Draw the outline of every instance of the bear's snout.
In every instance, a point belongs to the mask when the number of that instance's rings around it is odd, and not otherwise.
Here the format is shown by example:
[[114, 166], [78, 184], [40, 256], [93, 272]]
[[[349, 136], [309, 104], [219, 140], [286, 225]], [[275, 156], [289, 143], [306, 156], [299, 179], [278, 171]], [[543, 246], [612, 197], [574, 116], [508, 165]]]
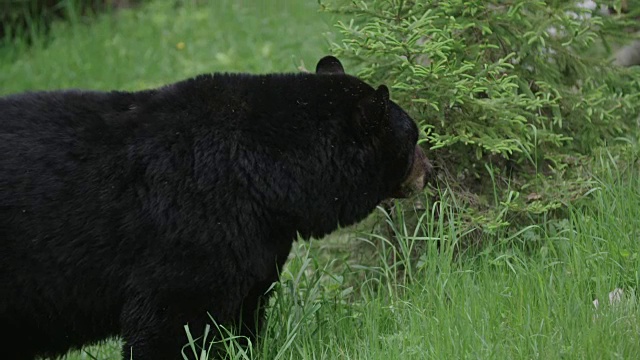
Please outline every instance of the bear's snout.
[[433, 174], [433, 167], [421, 148], [420, 146], [416, 146], [414, 152], [414, 158], [412, 167], [407, 177], [400, 186], [400, 188], [391, 196], [395, 198], [406, 198], [424, 189]]

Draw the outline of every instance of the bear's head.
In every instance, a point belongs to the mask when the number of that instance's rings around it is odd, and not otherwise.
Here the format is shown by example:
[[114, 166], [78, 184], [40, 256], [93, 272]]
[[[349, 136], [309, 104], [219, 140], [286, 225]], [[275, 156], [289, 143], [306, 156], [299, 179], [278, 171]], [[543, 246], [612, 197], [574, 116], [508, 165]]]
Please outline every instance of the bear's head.
[[[381, 191], [388, 197], [397, 198], [406, 198], [422, 190], [433, 176], [433, 167], [421, 148], [417, 143], [418, 139], [418, 129], [412, 118], [399, 106], [394, 102], [390, 100], [389, 91], [385, 85], [381, 85], [375, 90], [363, 91], [363, 95], [357, 102], [357, 109], [352, 116], [356, 131], [361, 133], [362, 141], [373, 141], [372, 146], [378, 149], [379, 155], [376, 163], [383, 172], [383, 183], [387, 187]], [[326, 56], [319, 61], [316, 67], [316, 74], [337, 75], [345, 75], [344, 68], [338, 59], [332, 56]]]

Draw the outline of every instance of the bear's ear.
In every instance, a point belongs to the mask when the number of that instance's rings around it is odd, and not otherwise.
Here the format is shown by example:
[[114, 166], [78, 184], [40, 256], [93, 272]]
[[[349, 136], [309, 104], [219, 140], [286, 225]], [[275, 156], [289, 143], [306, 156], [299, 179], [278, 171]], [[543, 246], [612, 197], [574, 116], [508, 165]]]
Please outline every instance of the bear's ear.
[[380, 85], [374, 92], [374, 93], [361, 100], [358, 104], [358, 116], [361, 127], [372, 129], [379, 129], [385, 125], [389, 118], [389, 89], [384, 85]]
[[316, 74], [345, 74], [344, 69], [340, 61], [336, 58], [332, 56], [326, 56], [320, 59], [316, 67]]

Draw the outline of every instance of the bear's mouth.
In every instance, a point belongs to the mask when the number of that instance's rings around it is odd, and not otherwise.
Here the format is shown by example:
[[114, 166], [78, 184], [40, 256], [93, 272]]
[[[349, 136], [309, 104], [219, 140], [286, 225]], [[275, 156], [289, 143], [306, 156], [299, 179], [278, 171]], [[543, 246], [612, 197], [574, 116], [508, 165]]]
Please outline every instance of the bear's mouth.
[[407, 198], [423, 190], [432, 174], [433, 168], [430, 162], [420, 147], [416, 145], [414, 152], [413, 162], [409, 173], [396, 191], [392, 193], [391, 197], [396, 198]]

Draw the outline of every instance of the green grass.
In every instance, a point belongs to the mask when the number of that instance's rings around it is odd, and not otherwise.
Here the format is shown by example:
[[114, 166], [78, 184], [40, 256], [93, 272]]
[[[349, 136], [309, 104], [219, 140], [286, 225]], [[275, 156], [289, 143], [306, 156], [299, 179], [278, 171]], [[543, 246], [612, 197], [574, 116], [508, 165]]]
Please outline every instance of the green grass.
[[[639, 282], [640, 188], [637, 164], [624, 170], [604, 156], [598, 166], [597, 186], [581, 203], [568, 211], [566, 218], [548, 221], [523, 229], [519, 235], [508, 240], [497, 238], [478, 254], [454, 256], [452, 245], [464, 237], [464, 232], [454, 224], [427, 215], [416, 237], [412, 231], [398, 233], [400, 242], [406, 249], [420, 242], [426, 243], [424, 256], [417, 262], [399, 254], [399, 261], [414, 271], [398, 278], [398, 269], [389, 265], [387, 253], [379, 247], [378, 260], [364, 268], [352, 267], [337, 273], [323, 271], [330, 263], [317, 263], [320, 242], [312, 242], [309, 256], [304, 252], [292, 261], [281, 285], [263, 342], [257, 345], [257, 358], [264, 359], [468, 359], [631, 359], [640, 353], [640, 323], [636, 291]], [[442, 214], [455, 215], [457, 211], [451, 197], [444, 194], [445, 201], [435, 204]], [[617, 288], [625, 290], [619, 302], [609, 305], [608, 293]], [[445, 239], [437, 252], [435, 239]], [[593, 305], [593, 299], [600, 300], [598, 310]], [[350, 283], [348, 277], [362, 280]]]
[[[456, 223], [456, 196], [442, 189], [441, 201], [431, 205], [416, 226], [398, 219], [390, 223], [396, 234], [396, 243], [368, 231], [380, 227], [373, 218], [358, 228], [342, 231], [327, 239], [299, 243], [275, 291], [265, 332], [258, 343], [244, 350], [229, 340], [215, 346], [228, 347], [229, 359], [631, 359], [640, 354], [640, 323], [636, 293], [640, 280], [640, 183], [636, 145], [633, 160], [623, 161], [606, 152], [594, 162], [595, 186], [586, 198], [559, 218], [547, 219], [519, 231], [515, 236], [497, 235], [476, 253], [457, 254], [454, 246], [472, 235]], [[198, 5], [192, 1], [177, 7], [173, 1], [156, 1], [144, 7], [101, 16], [87, 24], [55, 24], [48, 41], [36, 41], [32, 47], [18, 41], [0, 47], [0, 94], [29, 90], [67, 88], [116, 89], [138, 89], [165, 84], [203, 72], [224, 71], [270, 72], [275, 71], [295, 71], [302, 61], [310, 70], [328, 49], [325, 33], [332, 31], [333, 16], [318, 13], [316, 1], [242, 1], [219, 0]], [[68, 354], [67, 359], [119, 359], [119, 343], [115, 341]], [[616, 288], [625, 290], [620, 302], [609, 304], [608, 293]], [[597, 298], [601, 306], [596, 310], [592, 301]], [[194, 359], [190, 348], [184, 351]], [[377, 219], [385, 219], [379, 210]]]
[[56, 23], [48, 41], [37, 39], [33, 48], [20, 41], [0, 47], [0, 93], [9, 93], [35, 89], [78, 88], [130, 90], [158, 86], [202, 73], [218, 71], [273, 72], [294, 72], [302, 62], [312, 71], [318, 59], [329, 52], [326, 34], [332, 30], [333, 17], [319, 13], [316, 1], [293, 1], [279, 0], [264, 2], [260, 0], [248, 1], [216, 0], [199, 4], [194, 1], [153, 1], [140, 9], [119, 11], [115, 16], [102, 16], [87, 25]]

